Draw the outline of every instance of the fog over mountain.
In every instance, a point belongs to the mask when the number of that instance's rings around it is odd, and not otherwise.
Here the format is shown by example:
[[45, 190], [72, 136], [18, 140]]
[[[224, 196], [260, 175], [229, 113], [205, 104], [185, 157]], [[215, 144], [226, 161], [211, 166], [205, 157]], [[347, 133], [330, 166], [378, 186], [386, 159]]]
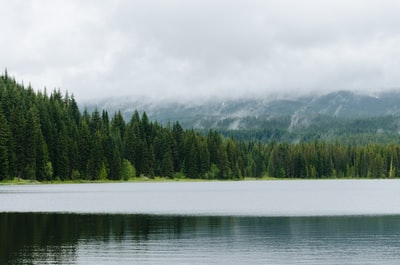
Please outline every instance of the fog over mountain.
[[149, 0], [88, 1], [18, 0], [14, 1], [3, 1], [0, 16], [3, 36], [0, 40], [0, 69], [5, 69], [20, 82], [29, 83], [36, 89], [46, 89], [60, 88], [74, 94], [79, 101], [98, 100], [105, 98], [144, 97], [156, 101], [196, 101], [218, 97], [227, 100], [246, 98], [301, 96], [309, 94], [320, 95], [340, 90], [371, 93], [389, 91], [400, 87], [400, 26], [400, 2], [392, 0], [338, 0], [334, 1], [304, 0]]
[[185, 128], [232, 130], [270, 130], [261, 134], [271, 138], [281, 132], [300, 132], [310, 130], [311, 139], [316, 131], [327, 135], [358, 130], [363, 133], [389, 132], [397, 133], [399, 129], [400, 76], [398, 72], [400, 65], [400, 2], [392, 0], [341, 0], [331, 1], [309, 0], [145, 0], [92, 1], [16, 0], [2, 3], [0, 21], [3, 26], [3, 36], [0, 40], [0, 69], [7, 69], [8, 74], [26, 85], [30, 84], [34, 89], [50, 91], [56, 89], [73, 94], [81, 107], [106, 109], [111, 113], [120, 109], [128, 121], [134, 111], [146, 111], [150, 119], [165, 124], [178, 120]]
[[325, 117], [349, 120], [388, 117], [400, 118], [400, 92], [396, 91], [373, 94], [363, 94], [347, 91], [339, 91], [317, 96], [306, 96], [287, 98], [248, 98], [232, 100], [215, 99], [201, 102], [159, 101], [147, 100], [142, 98], [136, 99], [120, 99], [95, 102], [85, 105], [91, 108], [107, 109], [110, 113], [120, 110], [128, 120], [135, 111], [141, 113], [145, 111], [151, 119], [165, 124], [169, 122], [179, 121], [183, 126], [201, 129], [213, 128], [234, 129], [241, 129], [262, 128], [263, 122], [274, 120], [287, 120], [289, 129], [307, 126], [318, 121], [320, 117]]

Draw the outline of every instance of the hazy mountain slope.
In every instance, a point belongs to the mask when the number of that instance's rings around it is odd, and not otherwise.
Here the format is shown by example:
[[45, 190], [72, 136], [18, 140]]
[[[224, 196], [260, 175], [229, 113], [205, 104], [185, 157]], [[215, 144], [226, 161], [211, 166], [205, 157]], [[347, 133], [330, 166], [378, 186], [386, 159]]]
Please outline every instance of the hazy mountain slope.
[[225, 135], [242, 140], [252, 140], [265, 142], [272, 141], [287, 142], [310, 141], [317, 139], [358, 144], [400, 142], [400, 92], [387, 92], [373, 95], [359, 94], [347, 91], [340, 91], [318, 96], [306, 96], [293, 99], [270, 99], [266, 98], [233, 100], [212, 100], [201, 102], [157, 102], [145, 100], [107, 100], [95, 103], [87, 104], [89, 110], [96, 108], [108, 110], [111, 115], [119, 109], [128, 121], [136, 109], [141, 114], [144, 110], [150, 119], [165, 125], [169, 122], [179, 121], [183, 127], [206, 131], [211, 128], [216, 129]]
[[245, 128], [258, 128], [263, 127], [261, 123], [275, 122], [283, 119], [288, 129], [293, 129], [299, 126], [307, 126], [313, 123], [317, 117], [323, 116], [342, 119], [355, 119], [388, 116], [400, 116], [400, 92], [387, 92], [377, 95], [364, 95], [346, 91], [340, 91], [320, 96], [310, 97], [303, 97], [295, 99], [251, 99], [220, 101], [216, 100], [199, 103], [161, 102], [154, 102], [143, 100], [107, 100], [100, 102], [86, 104], [90, 110], [96, 107], [100, 109], [106, 109], [111, 113], [119, 109], [128, 120], [135, 110], [141, 112], [146, 111], [150, 119], [163, 123], [178, 121], [185, 127], [192, 127], [201, 129], [214, 128], [236, 129]]

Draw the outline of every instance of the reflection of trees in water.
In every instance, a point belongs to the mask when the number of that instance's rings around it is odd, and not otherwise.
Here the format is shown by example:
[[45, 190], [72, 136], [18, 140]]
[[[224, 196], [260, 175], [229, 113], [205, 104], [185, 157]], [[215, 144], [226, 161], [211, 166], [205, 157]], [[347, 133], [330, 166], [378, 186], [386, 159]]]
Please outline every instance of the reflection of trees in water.
[[270, 240], [275, 241], [271, 244], [279, 248], [307, 238], [313, 242], [326, 242], [327, 239], [331, 240], [330, 244], [335, 245], [342, 244], [341, 240], [345, 239], [350, 235], [365, 235], [372, 238], [377, 235], [400, 236], [400, 216], [386, 217], [291, 217], [260, 218], [254, 217], [215, 217], [181, 216], [133, 215], [96, 215], [25, 213], [0, 213], [0, 264], [25, 264], [29, 260], [31, 265], [39, 262], [51, 260], [55, 263], [74, 263], [79, 245], [86, 244], [99, 245], [103, 243], [122, 242], [128, 241], [137, 245], [146, 244], [146, 241], [171, 240], [172, 245], [178, 239], [189, 244], [206, 241], [217, 243], [234, 243], [257, 246], [271, 245]]
[[[34, 261], [38, 259], [45, 260], [52, 260], [56, 262], [73, 262], [79, 242], [95, 242], [99, 241], [104, 242], [129, 240], [138, 242], [147, 240], [151, 238], [153, 240], [163, 234], [162, 239], [166, 235], [170, 235], [179, 236], [182, 230], [181, 226], [184, 224], [181, 217], [163, 217], [140, 215], [90, 215], [68, 214], [59, 214], [53, 213], [49, 214], [37, 213], [0, 213], [0, 229], [1, 233], [0, 242], [0, 264], [18, 264], [28, 260]], [[192, 221], [187, 225], [193, 225]]]
[[26, 264], [26, 260], [34, 261], [39, 259], [44, 260], [50, 259], [56, 262], [59, 261], [71, 260], [75, 255], [75, 246], [79, 237], [75, 237], [79, 232], [71, 217], [67, 215], [45, 214], [23, 213], [2, 213], [0, 216], [0, 229], [1, 233], [0, 242], [0, 264]]
[[[18, 264], [28, 260], [51, 260], [62, 263], [74, 261], [79, 243], [96, 242], [106, 242], [115, 241], [120, 242], [127, 240], [138, 243], [150, 240], [164, 240], [180, 238], [207, 237], [211, 234], [216, 235], [227, 232], [235, 218], [231, 217], [201, 217], [179, 216], [132, 215], [90, 215], [46, 213], [0, 213], [0, 264]], [[226, 229], [222, 230], [223, 225]]]

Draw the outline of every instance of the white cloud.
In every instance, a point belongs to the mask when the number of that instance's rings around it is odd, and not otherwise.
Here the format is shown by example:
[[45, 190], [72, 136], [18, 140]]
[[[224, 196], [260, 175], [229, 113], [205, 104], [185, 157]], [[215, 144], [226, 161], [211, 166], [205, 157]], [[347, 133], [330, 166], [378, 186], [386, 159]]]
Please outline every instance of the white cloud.
[[367, 91], [400, 88], [400, 79], [397, 73], [400, 62], [400, 18], [397, 13], [400, 3], [393, 0], [339, 0], [333, 1], [301, 0], [297, 1], [281, 0], [212, 1], [204, 0], [88, 1], [31, 0], [27, 1], [6, 1], [0, 13], [0, 22], [4, 26], [3, 36], [0, 40], [1, 68], [8, 68], [10, 74], [39, 89], [45, 87], [67, 89], [79, 99], [141, 95], [157, 98], [173, 98], [262, 95], [274, 94], [320, 92], [340, 89], [369, 90]]

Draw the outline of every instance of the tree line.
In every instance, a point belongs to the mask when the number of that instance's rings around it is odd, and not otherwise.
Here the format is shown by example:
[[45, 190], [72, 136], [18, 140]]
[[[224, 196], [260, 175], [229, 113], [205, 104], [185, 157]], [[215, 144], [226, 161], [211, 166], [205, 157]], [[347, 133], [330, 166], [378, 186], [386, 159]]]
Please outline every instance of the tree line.
[[[229, 126], [218, 128], [218, 132], [227, 137], [231, 137], [240, 141], [253, 141], [267, 143], [274, 141], [279, 142], [286, 142], [297, 143], [301, 141], [306, 142], [311, 142], [317, 139], [329, 143], [339, 142], [348, 145], [366, 145], [372, 143], [376, 143], [387, 144], [400, 141], [399, 126], [400, 116], [392, 115], [373, 117], [343, 118], [320, 114], [316, 114], [308, 119], [306, 124], [299, 124], [293, 127], [290, 126], [292, 118], [288, 116], [276, 117], [248, 117], [241, 120], [248, 128], [240, 128], [236, 130], [225, 129]], [[234, 119], [229, 119], [228, 122], [234, 122]]]
[[217, 131], [211, 130], [204, 134], [192, 129], [183, 129], [178, 121], [164, 126], [154, 121], [150, 121], [145, 112], [141, 114], [135, 112], [129, 121], [125, 121], [120, 111], [110, 116], [106, 110], [95, 110], [90, 113], [86, 110], [81, 112], [73, 96], [54, 90], [49, 96], [46, 91], [35, 92], [30, 85], [26, 87], [18, 83], [6, 73], [0, 77], [0, 180], [18, 178], [41, 181], [64, 180], [127, 180], [138, 176], [174, 178], [179, 177], [198, 179], [242, 179], [246, 177], [260, 178], [266, 176], [281, 178], [317, 178], [338, 177], [381, 178], [400, 177], [400, 146], [396, 144], [378, 144], [356, 145], [320, 141], [306, 142], [295, 144], [271, 142], [240, 141], [225, 137]]

